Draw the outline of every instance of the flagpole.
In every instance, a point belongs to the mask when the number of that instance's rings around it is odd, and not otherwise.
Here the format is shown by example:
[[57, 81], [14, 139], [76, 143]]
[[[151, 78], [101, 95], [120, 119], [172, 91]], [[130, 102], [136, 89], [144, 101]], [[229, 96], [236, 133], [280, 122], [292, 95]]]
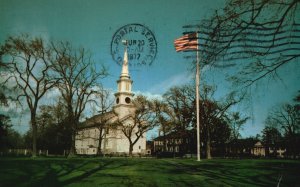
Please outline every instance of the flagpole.
[[[200, 149], [201, 145], [200, 138], [200, 123], [199, 100], [200, 102], [199, 95], [199, 84], [200, 79], [199, 62], [199, 53], [198, 36], [198, 32], [196, 32], [196, 52], [197, 56], [196, 63], [196, 78], [195, 76], [196, 82], [196, 108], [197, 128], [197, 161], [200, 161]], [[175, 48], [177, 52], [191, 50], [195, 50], [195, 45], [194, 41], [195, 37], [194, 33], [190, 33], [182, 36], [174, 41]]]
[[201, 143], [200, 142], [200, 123], [199, 106], [199, 89], [200, 79], [199, 62], [199, 53], [198, 36], [198, 32], [196, 33], [197, 43], [197, 48], [196, 55], [197, 53], [196, 60], [196, 106], [197, 128], [197, 161], [201, 161], [200, 150]]

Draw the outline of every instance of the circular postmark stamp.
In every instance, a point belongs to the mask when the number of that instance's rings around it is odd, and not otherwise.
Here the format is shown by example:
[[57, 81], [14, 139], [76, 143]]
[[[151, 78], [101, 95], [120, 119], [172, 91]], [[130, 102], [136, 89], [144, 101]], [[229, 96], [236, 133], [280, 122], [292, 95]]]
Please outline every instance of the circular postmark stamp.
[[118, 29], [114, 34], [111, 43], [111, 54], [114, 61], [121, 65], [122, 65], [123, 61], [124, 53], [124, 45], [122, 44], [122, 40], [127, 40], [127, 48], [129, 65], [133, 66], [150, 65], [152, 64], [156, 56], [157, 52], [157, 44], [156, 39], [153, 33], [145, 25], [134, 23], [136, 24], [128, 24]]

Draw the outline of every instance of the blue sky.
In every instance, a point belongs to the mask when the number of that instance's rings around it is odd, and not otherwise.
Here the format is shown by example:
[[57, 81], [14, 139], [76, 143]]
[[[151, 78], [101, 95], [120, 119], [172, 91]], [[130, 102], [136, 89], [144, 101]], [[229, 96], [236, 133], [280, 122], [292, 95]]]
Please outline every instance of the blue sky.
[[[131, 68], [130, 73], [134, 82], [133, 90], [150, 95], [157, 95], [162, 94], [169, 88], [173, 86], [192, 82], [194, 75], [190, 70], [191, 62], [184, 58], [183, 54], [175, 52], [173, 45], [173, 40], [181, 36], [183, 31], [182, 26], [187, 24], [196, 23], [200, 20], [206, 18], [216, 10], [224, 5], [224, 0], [216, 0], [212, 1], [204, 0], [190, 0], [186, 1], [178, 0], [153, 0], [149, 1], [133, 0], [53, 0], [49, 1], [43, 0], [0, 0], [0, 40], [1, 44], [9, 35], [17, 35], [23, 33], [27, 33], [34, 36], [40, 36], [48, 41], [52, 40], [57, 41], [69, 41], [76, 46], [81, 46], [92, 51], [96, 62], [105, 64], [109, 69], [109, 76], [102, 81], [106, 88], [116, 90], [116, 80], [118, 79], [121, 69], [112, 59], [110, 52], [110, 43], [115, 32], [121, 27], [127, 24], [136, 23], [142, 24], [148, 27], [155, 35], [157, 42], [158, 50], [156, 58], [151, 66], [145, 66], [138, 68]], [[258, 86], [253, 88], [253, 93], [250, 107], [246, 110], [244, 106], [237, 106], [236, 108], [247, 115], [251, 114], [252, 120], [247, 123], [241, 133], [244, 136], [254, 135], [261, 132], [263, 126], [263, 122], [270, 108], [277, 104], [288, 102], [297, 93], [295, 92], [300, 89], [296, 81], [300, 80], [299, 63], [287, 66], [278, 73], [282, 75], [282, 81], [275, 82], [266, 80], [260, 84], [265, 86]], [[218, 89], [216, 95], [220, 97], [226, 94], [231, 89], [230, 85], [223, 80], [226, 74], [224, 69], [214, 69], [206, 68], [202, 71], [204, 80], [208, 83], [217, 85]], [[28, 129], [28, 123], [19, 118], [15, 127], [21, 131]], [[21, 116], [26, 119], [26, 114]]]

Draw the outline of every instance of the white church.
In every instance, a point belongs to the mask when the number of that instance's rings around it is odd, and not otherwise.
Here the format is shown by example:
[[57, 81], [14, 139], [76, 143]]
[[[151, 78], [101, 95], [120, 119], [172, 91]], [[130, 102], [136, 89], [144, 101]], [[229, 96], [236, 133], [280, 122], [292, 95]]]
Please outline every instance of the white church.
[[[119, 80], [117, 80], [118, 91], [114, 94], [115, 96], [115, 104], [112, 111], [102, 114], [96, 115], [90, 118], [83, 122], [81, 128], [77, 130], [75, 144], [76, 149], [76, 153], [80, 155], [93, 155], [97, 154], [97, 152], [99, 141], [100, 129], [94, 124], [99, 123], [104, 123], [108, 124], [113, 128], [106, 128], [102, 133], [102, 137], [101, 150], [102, 154], [115, 154], [120, 155], [129, 153], [129, 141], [122, 131], [120, 126], [115, 124], [129, 125], [133, 124], [133, 120], [131, 116], [134, 115], [135, 106], [132, 103], [132, 99], [134, 95], [131, 90], [133, 81], [130, 78], [128, 67], [128, 62], [127, 47], [125, 47], [124, 57], [121, 74]], [[132, 154], [146, 154], [146, 134], [145, 134], [134, 144]], [[135, 140], [135, 133], [131, 133], [134, 135], [130, 138]]]

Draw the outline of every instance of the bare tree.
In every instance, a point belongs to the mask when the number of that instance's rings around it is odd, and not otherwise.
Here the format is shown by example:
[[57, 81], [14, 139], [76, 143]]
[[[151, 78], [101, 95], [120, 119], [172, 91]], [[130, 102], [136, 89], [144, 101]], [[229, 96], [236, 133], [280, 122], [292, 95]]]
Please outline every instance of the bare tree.
[[38, 133], [37, 140], [38, 138], [37, 146], [39, 149], [48, 150], [52, 154], [61, 154], [70, 147], [71, 131], [70, 127], [66, 126], [67, 116], [66, 108], [61, 105], [63, 104], [59, 101], [52, 105], [41, 105], [39, 108], [39, 112], [37, 116]]
[[268, 116], [266, 120], [267, 125], [272, 126], [278, 127], [283, 129], [285, 134], [288, 135], [293, 135], [300, 131], [300, 126], [299, 122], [300, 116], [300, 111], [294, 106], [290, 104], [285, 104], [281, 106], [273, 109]]
[[169, 107], [169, 111], [171, 111], [167, 113], [171, 113], [173, 123], [175, 128], [177, 128], [173, 130], [182, 131], [184, 131], [189, 128], [193, 126], [193, 121], [195, 118], [195, 93], [194, 88], [190, 85], [183, 85], [185, 86], [178, 87], [174, 87], [172, 88], [163, 95], [165, 101]]
[[249, 118], [250, 117], [243, 117], [240, 112], [231, 112], [233, 113], [229, 113], [225, 116], [227, 119], [227, 121], [230, 127], [231, 131], [231, 135], [230, 139], [231, 139], [230, 143], [233, 149], [234, 154], [237, 154], [238, 146], [238, 140], [240, 136], [240, 131], [242, 127], [242, 125], [246, 123]]
[[98, 91], [96, 95], [96, 99], [95, 103], [99, 113], [101, 117], [97, 119], [98, 118], [94, 118], [94, 119], [92, 122], [99, 132], [98, 141], [97, 155], [102, 155], [102, 142], [110, 128], [111, 128], [111, 124], [109, 122], [114, 115], [111, 112], [109, 113], [113, 105], [113, 100], [110, 99], [111, 93], [109, 90], [104, 90], [106, 89], [102, 88]]
[[135, 108], [134, 114], [128, 117], [132, 119], [132, 123], [128, 124], [123, 124], [121, 120], [119, 123], [122, 131], [128, 140], [129, 142], [129, 155], [132, 156], [133, 148], [133, 146], [137, 143], [140, 138], [144, 136], [145, 132], [146, 132], [154, 128], [157, 124], [156, 120], [156, 116], [153, 110], [153, 103], [146, 98], [146, 97], [139, 95], [133, 100], [133, 104]]
[[240, 113], [241, 112], [233, 112], [228, 115], [228, 123], [230, 124], [231, 128], [231, 133], [232, 131], [231, 136], [232, 134], [231, 138], [234, 140], [237, 140], [238, 139], [240, 135], [240, 131], [242, 127], [242, 125], [246, 123], [249, 118], [250, 117], [242, 117]]
[[236, 83], [242, 84], [244, 86], [249, 86], [258, 81], [266, 77], [272, 77], [277, 75], [277, 70], [289, 63], [296, 63], [300, 56], [300, 31], [299, 0], [275, 1], [277, 0], [228, 0], [224, 8], [220, 11], [216, 11], [214, 15], [207, 19], [196, 25], [187, 25], [183, 27], [190, 32], [197, 31], [199, 34], [200, 47], [199, 48], [202, 55], [202, 63], [213, 65], [219, 67], [225, 67], [238, 65], [239, 72], [230, 78]]
[[[212, 98], [216, 90], [216, 87], [205, 85], [203, 88], [203, 92], [201, 92], [200, 107], [200, 121], [201, 141], [205, 143], [205, 150], [207, 158], [211, 160], [212, 132], [217, 133], [216, 131], [220, 129], [218, 125], [224, 125], [225, 116], [230, 108], [234, 105], [238, 103], [243, 99], [243, 95], [239, 96], [239, 98], [235, 92], [230, 93], [221, 101], [217, 101]], [[190, 85], [183, 85], [185, 86], [171, 88], [164, 96], [165, 101], [170, 109], [171, 113], [171, 123], [175, 126], [172, 130], [183, 136], [187, 135], [188, 130], [193, 128], [195, 129], [196, 120], [195, 116], [195, 92], [194, 88]], [[186, 144], [184, 147], [187, 147], [187, 141]]]
[[107, 73], [105, 68], [102, 66], [100, 66], [96, 69], [90, 53], [82, 48], [78, 49], [73, 48], [70, 43], [66, 42], [61, 42], [56, 44], [52, 43], [52, 47], [55, 52], [53, 56], [54, 61], [53, 68], [57, 75], [57, 80], [59, 80], [58, 88], [65, 102], [65, 106], [67, 109], [69, 121], [72, 127], [72, 140], [69, 157], [75, 155], [75, 135], [78, 124], [81, 116], [86, 107], [87, 103], [91, 102], [93, 99], [91, 96], [97, 92], [96, 89], [99, 84], [99, 79], [106, 77]]
[[36, 115], [38, 107], [39, 102], [48, 90], [54, 87], [57, 82], [51, 78], [50, 78], [49, 74], [51, 69], [51, 59], [49, 58], [51, 53], [51, 48], [47, 47], [44, 41], [40, 38], [31, 38], [27, 35], [23, 35], [18, 37], [9, 37], [1, 48], [1, 62], [8, 67], [9, 75], [6, 79], [4, 83], [14, 82], [19, 92], [15, 93], [17, 99], [21, 104], [21, 98], [25, 98], [27, 104], [30, 111], [30, 115], [32, 131], [32, 152], [32, 156], [35, 157], [36, 156], [37, 132]]
[[[266, 149], [266, 156], [270, 156], [270, 148], [274, 149], [278, 149], [280, 145], [280, 141], [282, 140], [282, 136], [279, 130], [275, 127], [269, 126], [265, 126], [265, 127], [262, 132], [262, 140]], [[274, 151], [273, 153], [274, 157], [276, 153]]]
[[83, 140], [88, 138], [92, 138], [96, 141], [98, 141], [97, 154], [98, 155], [102, 156], [102, 143], [105, 138], [107, 133], [112, 129], [115, 129], [115, 124], [109, 121], [115, 117], [115, 113], [112, 111], [108, 112], [104, 112], [87, 119], [86, 120], [82, 125], [81, 127], [85, 128], [90, 127], [98, 129], [98, 133], [95, 132], [95, 136], [93, 137], [90, 136], [90, 134], [86, 134], [85, 131], [86, 130], [83, 130], [75, 135], [78, 135], [76, 136], [77, 140], [79, 140], [83, 141]]
[[163, 142], [163, 152], [166, 152], [167, 148], [167, 146], [166, 135], [171, 132], [174, 128], [175, 127], [173, 123], [172, 124], [172, 119], [174, 119], [173, 113], [171, 109], [167, 104], [166, 102], [159, 100], [157, 100], [157, 99], [153, 101], [153, 108], [156, 114], [157, 118], [156, 117], [157, 123], [161, 127], [159, 128], [159, 132], [162, 132]]
[[212, 135], [211, 133], [216, 129], [217, 129], [217, 125], [221, 124], [228, 112], [231, 107], [242, 101], [243, 97], [244, 96], [237, 96], [235, 92], [233, 92], [229, 94], [221, 101], [214, 101], [213, 96], [215, 91], [215, 87], [205, 85], [204, 88], [203, 94], [200, 95], [201, 99], [200, 103], [200, 116], [201, 130], [203, 133], [206, 145], [205, 146], [207, 159], [211, 159]]
[[[0, 105], [6, 106], [8, 105], [7, 96], [8, 95], [6, 95], [4, 90], [7, 90], [7, 86], [6, 86], [3, 81], [2, 83], [2, 78], [0, 81]], [[2, 61], [3, 51], [2, 53], [0, 49], [0, 73], [1, 77], [5, 75], [2, 74], [6, 74], [4, 73], [8, 70], [7, 68], [7, 64], [6, 64], [3, 62]]]
[[[168, 107], [167, 110], [168, 110], [167, 115], [169, 116], [169, 120], [167, 122], [172, 124], [170, 131], [175, 132], [178, 136], [178, 138], [181, 138], [182, 144], [180, 150], [180, 152], [186, 153], [192, 149], [192, 147], [189, 147], [187, 138], [185, 137], [189, 136], [189, 130], [195, 127], [196, 116], [195, 101], [195, 91], [192, 85], [182, 85], [184, 86], [174, 87], [168, 90], [163, 96], [164, 100]], [[174, 150], [175, 143], [172, 143], [173, 149]]]
[[[299, 148], [297, 144], [297, 134], [299, 137], [300, 129], [300, 111], [297, 107], [297, 105], [285, 104], [278, 107], [273, 108], [273, 109], [269, 114], [266, 120], [266, 125], [272, 127], [283, 130], [283, 133], [285, 137], [286, 141], [286, 145], [288, 153], [289, 154], [295, 157], [296, 153], [299, 152]], [[298, 143], [299, 145], [299, 141], [298, 139]]]

